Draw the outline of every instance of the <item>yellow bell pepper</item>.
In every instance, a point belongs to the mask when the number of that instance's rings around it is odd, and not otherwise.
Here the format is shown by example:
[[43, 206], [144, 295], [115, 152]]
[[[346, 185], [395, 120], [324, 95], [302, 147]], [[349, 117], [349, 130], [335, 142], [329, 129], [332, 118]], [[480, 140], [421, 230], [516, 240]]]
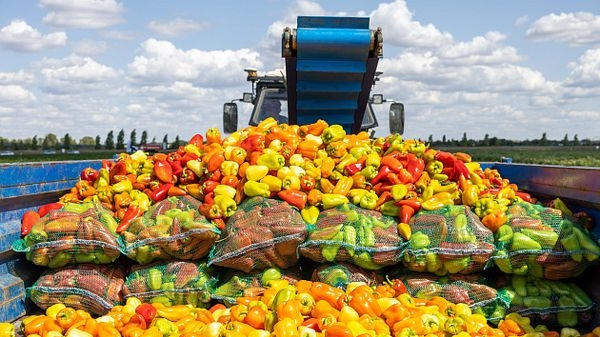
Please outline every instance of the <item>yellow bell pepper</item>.
[[282, 181], [282, 187], [283, 189], [292, 190], [300, 190], [300, 178], [294, 175], [289, 175], [285, 177], [284, 177]]
[[266, 175], [266, 176], [259, 180], [259, 182], [264, 183], [268, 185], [271, 192], [276, 192], [281, 191], [282, 187], [282, 181], [280, 178], [270, 175]]
[[265, 183], [254, 181], [247, 181], [244, 185], [243, 190], [245, 194], [249, 197], [260, 196], [265, 197], [269, 197], [271, 193], [269, 185]]
[[258, 181], [265, 177], [268, 173], [269, 171], [269, 167], [265, 165], [250, 165], [246, 168], [245, 173], [246, 179], [250, 181]]
[[258, 157], [257, 162], [258, 165], [263, 165], [267, 166], [270, 170], [277, 170], [285, 166], [285, 159], [282, 154], [276, 153], [263, 153]]

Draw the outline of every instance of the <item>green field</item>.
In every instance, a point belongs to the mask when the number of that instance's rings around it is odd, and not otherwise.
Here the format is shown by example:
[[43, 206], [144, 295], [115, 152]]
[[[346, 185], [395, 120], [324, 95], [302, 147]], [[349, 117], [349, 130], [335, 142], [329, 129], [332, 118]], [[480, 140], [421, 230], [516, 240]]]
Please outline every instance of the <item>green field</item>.
[[[511, 157], [513, 163], [558, 165], [573, 166], [600, 167], [600, 150], [593, 146], [507, 146], [505, 147], [437, 147], [436, 149], [454, 152], [460, 151], [468, 153], [472, 156], [473, 161], [482, 162], [500, 162], [502, 157]], [[75, 160], [110, 159], [119, 151], [98, 151], [90, 150], [75, 154], [62, 153], [50, 154], [43, 154], [39, 151], [17, 152], [13, 155], [9, 156], [0, 156], [0, 163], [29, 162], [41, 162]]]

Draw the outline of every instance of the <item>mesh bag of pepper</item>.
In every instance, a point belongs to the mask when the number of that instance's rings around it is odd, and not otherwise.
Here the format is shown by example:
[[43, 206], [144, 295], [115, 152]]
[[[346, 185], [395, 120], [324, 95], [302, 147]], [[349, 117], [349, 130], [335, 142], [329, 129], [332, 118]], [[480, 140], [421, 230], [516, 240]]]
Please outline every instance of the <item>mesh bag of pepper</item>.
[[440, 276], [429, 273], [424, 273], [405, 271], [398, 273], [393, 273], [393, 278], [401, 279], [404, 283], [409, 294], [417, 298], [430, 299], [436, 296], [440, 296], [453, 303], [467, 303], [474, 313], [482, 314], [491, 322], [496, 322], [500, 319], [504, 318], [510, 303], [510, 297], [508, 292], [504, 290], [499, 290], [487, 284], [487, 279], [481, 273], [469, 274], [451, 274]]
[[248, 273], [233, 269], [225, 268], [221, 268], [221, 272], [218, 277], [219, 281], [212, 292], [211, 295], [213, 299], [227, 306], [231, 306], [237, 304], [237, 298], [242, 297], [254, 297], [263, 295], [268, 288], [279, 289], [282, 287], [274, 287], [273, 282], [281, 282], [282, 284], [295, 285], [301, 278], [301, 269], [296, 265], [286, 269], [280, 269], [276, 267], [267, 268], [261, 271]]
[[493, 233], [481, 223], [480, 219], [465, 205], [448, 205], [436, 210], [421, 210], [411, 218], [410, 223], [412, 234], [402, 254], [402, 263], [408, 270], [416, 272], [428, 272], [438, 275], [457, 274], [455, 273], [467, 274], [480, 272], [488, 267], [495, 250]]
[[203, 259], [194, 261], [173, 260], [169, 261], [159, 261], [146, 265], [133, 265], [125, 280], [123, 291], [124, 299], [135, 297], [145, 302], [156, 303], [161, 303], [167, 306], [182, 304], [187, 304], [197, 307], [208, 307], [211, 300], [211, 292], [217, 280], [214, 270]]
[[125, 278], [124, 273], [120, 267], [115, 264], [104, 265], [86, 264], [80, 264], [45, 270], [33, 285], [27, 288], [27, 295], [35, 305], [44, 310], [54, 304], [61, 303], [74, 308], [84, 310], [94, 315], [103, 315], [115, 306], [123, 303], [122, 288]]
[[592, 322], [597, 309], [597, 304], [593, 302], [583, 289], [573, 282], [561, 280], [549, 280], [530, 276], [509, 274], [508, 283], [499, 289], [508, 293], [510, 297], [510, 306], [507, 312], [517, 312], [522, 316], [529, 317], [534, 324], [544, 324], [551, 328], [571, 327], [584, 326]]
[[147, 264], [155, 261], [180, 260], [197, 260], [206, 257], [219, 237], [220, 231], [215, 225], [198, 212], [199, 201], [191, 196], [178, 196], [165, 199], [152, 206], [144, 215], [133, 220], [125, 231], [120, 234], [120, 241], [123, 248], [123, 253], [140, 264]]
[[384, 278], [380, 270], [367, 270], [351, 263], [343, 262], [338, 263], [322, 263], [314, 269], [311, 277], [311, 281], [322, 282], [338, 288], [345, 289], [350, 282], [363, 282], [371, 286], [375, 286], [381, 283], [384, 279]]
[[493, 259], [496, 266], [503, 272], [508, 274], [527, 275], [553, 280], [559, 280], [578, 276], [589, 266], [600, 261], [600, 246], [590, 232], [567, 216], [559, 209], [523, 202], [519, 202], [508, 207], [507, 214], [507, 223], [499, 227], [494, 234], [496, 249]]
[[86, 203], [67, 203], [61, 208], [52, 210], [38, 220], [24, 237], [13, 242], [12, 250], [25, 253], [26, 259], [37, 265], [52, 268], [57, 268], [72, 264], [84, 263], [103, 264], [109, 264], [115, 261], [121, 254], [121, 248], [115, 231], [117, 224], [112, 212], [100, 204], [90, 202]]
[[321, 211], [314, 227], [309, 232], [307, 240], [300, 245], [300, 254], [314, 261], [322, 263], [327, 262], [347, 262], [368, 270], [377, 270], [386, 266], [398, 264], [401, 254], [401, 249], [404, 241], [398, 234], [396, 222], [392, 217], [384, 215], [378, 211], [365, 209], [349, 203]]
[[246, 272], [259, 271], [267, 268], [274, 267], [285, 269], [293, 266], [297, 263], [299, 256], [297, 251], [299, 244], [305, 240], [307, 233], [306, 225], [299, 211], [284, 201], [257, 196], [244, 200], [238, 207], [236, 211], [228, 220], [223, 231], [222, 238], [216, 242], [210, 253], [208, 261], [210, 265], [216, 265]]

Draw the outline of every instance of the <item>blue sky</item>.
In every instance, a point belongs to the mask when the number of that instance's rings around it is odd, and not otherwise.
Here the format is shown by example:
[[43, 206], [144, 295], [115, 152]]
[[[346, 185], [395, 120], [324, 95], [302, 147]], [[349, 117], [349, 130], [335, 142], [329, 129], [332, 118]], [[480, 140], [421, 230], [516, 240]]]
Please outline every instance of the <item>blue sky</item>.
[[[283, 68], [283, 60], [280, 55], [281, 32], [285, 26], [295, 27], [297, 15], [330, 15], [369, 16], [371, 28], [382, 27], [384, 40], [384, 55], [378, 65], [384, 76], [374, 89], [388, 98], [403, 102], [406, 108], [405, 138], [460, 139], [466, 131], [468, 138], [481, 139], [485, 136], [519, 140], [540, 138], [545, 132], [549, 139], [574, 138], [599, 140], [600, 136], [600, 17], [597, 1], [504, 1], [446, 0], [366, 1], [282, 1], [278, 0], [226, 1], [37, 0], [0, 1], [0, 137], [11, 139], [40, 138], [49, 133], [62, 137], [67, 133], [77, 141], [84, 136], [104, 138], [109, 131], [147, 131], [150, 138], [186, 139], [213, 126], [222, 127], [222, 105], [249, 90], [243, 68], [256, 67], [263, 73]], [[379, 106], [377, 135], [387, 135], [386, 104]], [[240, 126], [249, 119], [248, 106], [240, 106]]]

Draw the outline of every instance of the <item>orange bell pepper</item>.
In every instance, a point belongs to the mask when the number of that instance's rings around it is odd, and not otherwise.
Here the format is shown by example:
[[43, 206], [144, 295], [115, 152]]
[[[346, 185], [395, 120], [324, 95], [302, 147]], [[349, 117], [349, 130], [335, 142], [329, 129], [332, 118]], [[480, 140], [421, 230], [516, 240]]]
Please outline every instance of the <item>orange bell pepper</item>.
[[277, 305], [276, 311], [278, 319], [280, 320], [284, 318], [291, 318], [296, 326], [297, 327], [301, 325], [303, 321], [303, 317], [301, 312], [302, 306], [298, 299], [293, 299], [286, 301]]
[[314, 282], [311, 286], [311, 294], [316, 301], [323, 300], [327, 301], [331, 306], [339, 310], [344, 305], [344, 301], [346, 297], [346, 293], [342, 289], [334, 287], [326, 283], [322, 282]]
[[326, 300], [321, 299], [316, 301], [314, 307], [310, 313], [311, 317], [318, 318], [323, 318], [329, 316], [331, 316], [336, 319], [339, 317], [340, 311], [334, 307]]
[[313, 160], [317, 157], [317, 153], [319, 146], [317, 142], [310, 140], [305, 139], [299, 142], [295, 152], [302, 155], [302, 156], [307, 158]]
[[348, 304], [352, 307], [357, 311], [360, 316], [366, 314], [370, 316], [375, 316], [379, 317], [382, 312], [381, 308], [376, 300], [375, 293], [373, 289], [369, 286], [365, 284], [366, 285], [361, 285], [352, 290], [348, 295], [349, 299]]
[[320, 119], [315, 122], [311, 124], [303, 125], [299, 126], [299, 131], [301, 136], [305, 136], [307, 134], [311, 134], [317, 136], [321, 136], [321, 135], [325, 129], [329, 126], [327, 122], [321, 119]]

